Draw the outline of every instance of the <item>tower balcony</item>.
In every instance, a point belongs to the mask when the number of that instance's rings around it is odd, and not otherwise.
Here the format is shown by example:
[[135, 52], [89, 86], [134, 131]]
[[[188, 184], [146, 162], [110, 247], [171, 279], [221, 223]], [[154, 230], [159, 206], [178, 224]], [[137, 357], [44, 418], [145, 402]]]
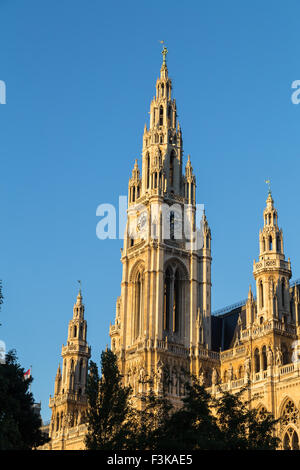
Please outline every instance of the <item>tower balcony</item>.
[[281, 259], [275, 258], [267, 258], [256, 262], [254, 260], [253, 271], [254, 275], [270, 270], [271, 271], [277, 270], [282, 271], [287, 274], [291, 273], [291, 265], [290, 261], [286, 261]]
[[54, 406], [58, 406], [68, 402], [74, 402], [78, 404], [86, 405], [87, 403], [87, 397], [84, 395], [80, 395], [77, 393], [68, 392], [63, 394], [57, 395], [53, 397], [50, 396], [49, 401], [49, 407], [51, 408]]
[[82, 345], [76, 342], [72, 343], [70, 343], [65, 346], [63, 344], [62, 349], [62, 356], [64, 356], [70, 354], [77, 354], [85, 356], [89, 358], [91, 354], [91, 348], [87, 345]]

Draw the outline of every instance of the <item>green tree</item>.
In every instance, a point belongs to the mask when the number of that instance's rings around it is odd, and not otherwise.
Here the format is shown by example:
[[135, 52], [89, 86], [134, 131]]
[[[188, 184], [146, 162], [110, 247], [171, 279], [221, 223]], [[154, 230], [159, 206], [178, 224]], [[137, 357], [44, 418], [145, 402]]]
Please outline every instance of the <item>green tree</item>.
[[222, 448], [226, 450], [272, 450], [276, 449], [279, 443], [279, 439], [274, 436], [275, 427], [278, 422], [271, 414], [267, 412], [260, 414], [258, 409], [252, 406], [253, 399], [244, 399], [249, 390], [248, 384], [237, 393], [233, 394], [227, 391], [221, 391], [221, 395], [214, 401], [214, 409], [219, 429], [222, 435]]
[[40, 428], [42, 423], [40, 416], [37, 415], [33, 408], [34, 402], [33, 395], [29, 390], [29, 386], [32, 381], [32, 377], [24, 381], [24, 370], [18, 363], [15, 351], [9, 351], [6, 356], [6, 360], [4, 364], [0, 364], [0, 450], [30, 450], [43, 444], [49, 439], [41, 432]]
[[248, 385], [236, 394], [224, 392], [220, 389], [218, 398], [211, 395], [199, 382], [195, 377], [186, 382], [186, 394], [182, 401], [182, 407], [170, 415], [158, 432], [158, 438], [157, 443], [160, 449], [173, 449], [178, 448], [186, 450], [272, 450], [277, 448], [279, 441], [274, 435], [275, 426], [277, 422], [270, 413], [259, 414], [258, 410], [251, 406], [253, 400], [245, 400], [244, 396], [249, 389]]
[[201, 450], [215, 449], [220, 447], [221, 434], [216, 422], [216, 418], [211, 413], [212, 398], [202, 385], [200, 385], [196, 378], [193, 378], [185, 383], [186, 394], [182, 401], [183, 403], [182, 407], [169, 416], [160, 432], [159, 444], [159, 448], [166, 449]]
[[127, 438], [126, 448], [132, 450], [156, 450], [160, 445], [162, 438], [165, 438], [166, 424], [168, 422], [171, 411], [173, 407], [168, 399], [166, 399], [165, 395], [159, 396], [153, 391], [152, 382], [147, 380], [148, 392], [140, 397], [141, 401], [141, 409], [131, 409], [128, 419], [130, 423], [130, 426]]
[[122, 386], [122, 377], [119, 371], [117, 363], [117, 356], [110, 350], [108, 349], [101, 354], [101, 378], [96, 363], [90, 360], [89, 374], [87, 386], [88, 405], [87, 418], [88, 430], [86, 438], [86, 447], [90, 450], [120, 450], [125, 448], [130, 428], [130, 416], [131, 410], [129, 400], [131, 388]]

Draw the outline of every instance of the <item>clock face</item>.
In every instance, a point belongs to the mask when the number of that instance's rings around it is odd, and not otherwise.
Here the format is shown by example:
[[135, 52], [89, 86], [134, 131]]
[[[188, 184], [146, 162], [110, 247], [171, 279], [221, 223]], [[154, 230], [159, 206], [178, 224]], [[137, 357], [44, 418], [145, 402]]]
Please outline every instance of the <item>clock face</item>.
[[146, 213], [142, 213], [139, 217], [137, 221], [137, 228], [140, 232], [140, 230], [144, 230], [146, 226], [147, 221], [147, 217]]

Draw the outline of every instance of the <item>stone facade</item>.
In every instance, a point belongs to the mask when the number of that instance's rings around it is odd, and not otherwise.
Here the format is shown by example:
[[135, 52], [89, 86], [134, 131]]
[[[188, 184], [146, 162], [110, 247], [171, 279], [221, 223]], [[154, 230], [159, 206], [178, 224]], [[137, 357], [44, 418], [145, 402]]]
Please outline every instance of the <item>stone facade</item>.
[[[128, 189], [128, 216], [121, 259], [122, 269], [121, 296], [117, 299], [115, 323], [110, 326], [111, 348], [117, 354], [120, 370], [124, 378], [124, 385], [132, 385], [136, 406], [140, 406], [140, 398], [152, 385], [157, 393], [162, 393], [163, 387], [175, 406], [180, 406], [184, 390], [184, 379], [187, 372], [194, 374], [214, 394], [218, 393], [218, 386], [236, 392], [250, 380], [249, 396], [254, 398], [254, 405], [273, 413], [275, 418], [284, 417], [276, 432], [281, 440], [281, 448], [298, 448], [299, 432], [300, 385], [298, 344], [300, 337], [299, 310], [300, 298], [298, 285], [290, 286], [291, 270], [290, 260], [285, 260], [282, 231], [278, 226], [278, 216], [270, 190], [263, 215], [263, 228], [259, 234], [259, 261], [254, 261], [253, 273], [256, 284], [257, 300], [249, 288], [248, 299], [243, 303], [218, 315], [211, 314], [211, 232], [203, 210], [200, 229], [196, 229], [196, 181], [189, 155], [183, 174], [182, 132], [177, 117], [176, 101], [172, 96], [172, 82], [168, 75], [164, 48], [162, 66], [156, 84], [156, 94], [150, 105], [150, 126], [144, 128], [141, 172], [135, 161]], [[67, 346], [63, 347], [63, 372], [57, 371], [54, 397], [49, 399], [52, 415], [50, 426], [51, 443], [45, 447], [55, 449], [76, 449], [84, 447], [86, 397], [84, 393], [87, 365], [90, 354], [86, 341], [86, 324], [83, 318], [84, 309], [79, 294], [70, 325]], [[81, 360], [82, 366], [81, 376], [77, 371]]]

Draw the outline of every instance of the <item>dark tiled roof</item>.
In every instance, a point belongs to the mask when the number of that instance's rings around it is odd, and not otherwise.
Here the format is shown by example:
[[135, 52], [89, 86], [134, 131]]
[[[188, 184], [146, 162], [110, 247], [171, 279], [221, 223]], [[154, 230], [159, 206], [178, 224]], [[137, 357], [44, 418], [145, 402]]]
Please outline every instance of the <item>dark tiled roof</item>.
[[237, 335], [237, 329], [238, 319], [240, 315], [242, 322], [242, 328], [244, 328], [246, 323], [246, 309], [245, 305], [234, 308], [233, 310], [232, 310], [222, 315], [217, 315], [219, 316], [212, 315], [211, 319], [212, 323], [212, 349], [216, 351], [225, 350], [231, 348], [233, 345]]
[[[236, 339], [238, 331], [237, 323], [240, 315], [242, 322], [242, 328], [244, 329], [246, 325], [246, 300], [220, 310], [218, 312], [212, 313], [211, 319], [212, 335], [212, 350], [217, 351], [224, 350], [232, 348]], [[290, 284], [290, 288], [291, 300], [294, 296], [294, 286], [297, 285], [297, 289], [300, 295], [300, 279], [298, 279]], [[226, 313], [220, 313], [224, 311]]]

